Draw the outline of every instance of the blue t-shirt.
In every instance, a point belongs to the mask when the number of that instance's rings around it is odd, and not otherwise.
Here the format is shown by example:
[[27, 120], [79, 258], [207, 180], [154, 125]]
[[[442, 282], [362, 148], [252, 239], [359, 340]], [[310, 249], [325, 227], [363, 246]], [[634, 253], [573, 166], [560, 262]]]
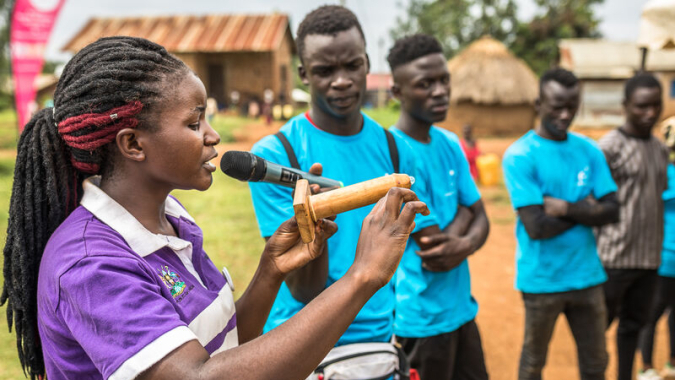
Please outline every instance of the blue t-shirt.
[[[288, 122], [281, 130], [288, 139], [297, 157], [301, 169], [307, 171], [313, 163], [321, 163], [323, 167], [323, 176], [341, 181], [346, 186], [390, 174], [394, 171], [384, 129], [364, 114], [364, 126], [359, 133], [349, 136], [340, 136], [328, 133], [314, 126], [305, 115], [299, 115]], [[360, 342], [386, 342], [391, 338], [392, 332], [394, 305], [393, 281], [376, 293], [365, 305], [339, 341], [338, 345]], [[326, 286], [331, 285], [344, 275], [353, 262], [363, 220], [372, 209], [373, 205], [339, 214], [335, 221], [339, 227], [337, 233], [328, 240], [329, 272]], [[293, 216], [291, 189], [266, 183], [249, 183], [257, 220], [262, 236], [271, 236], [281, 223]], [[265, 333], [281, 324], [300, 310], [305, 305], [294, 298], [284, 282], [277, 296], [264, 329]], [[290, 167], [287, 154], [278, 138], [274, 136], [267, 136], [254, 145], [252, 152], [270, 161]], [[405, 143], [398, 141], [400, 171], [415, 176], [416, 166], [414, 155]], [[436, 224], [432, 217], [419, 215], [416, 219], [416, 230]], [[412, 189], [420, 194], [425, 193], [424, 184], [416, 181]]]
[[[543, 205], [545, 196], [555, 197], [571, 203], [577, 202], [592, 194], [597, 200], [617, 190], [604, 155], [594, 141], [581, 135], [569, 132], [566, 141], [556, 141], [543, 138], [530, 130], [507, 149], [503, 159], [504, 178], [514, 209], [534, 205]], [[526, 293], [551, 293], [583, 289], [606, 282], [606, 276], [597, 252], [596, 243], [592, 228], [579, 224], [559, 235], [547, 239], [531, 240], [522, 223], [519, 218], [516, 227], [517, 247], [515, 288]]]
[[664, 238], [662, 254], [662, 261], [658, 271], [658, 275], [666, 277], [675, 277], [675, 167], [672, 163], [668, 165], [667, 173], [668, 177], [668, 189], [663, 193], [664, 207]]
[[[471, 294], [471, 282], [467, 259], [454, 269], [446, 272], [432, 272], [422, 268], [422, 260], [415, 252], [421, 250], [414, 239], [410, 238], [396, 276], [396, 309], [394, 325], [395, 335], [403, 337], [429, 337], [453, 331], [475, 318], [478, 308], [477, 303]], [[467, 160], [455, 134], [432, 126], [429, 133], [431, 139], [430, 143], [421, 143], [396, 128], [390, 129], [394, 134], [407, 142], [418, 157], [418, 163], [423, 163], [425, 169], [418, 171], [419, 181], [424, 182], [428, 191], [426, 202], [441, 229], [446, 228], [454, 219], [459, 205], [469, 207], [480, 199], [480, 194], [472, 178]]]

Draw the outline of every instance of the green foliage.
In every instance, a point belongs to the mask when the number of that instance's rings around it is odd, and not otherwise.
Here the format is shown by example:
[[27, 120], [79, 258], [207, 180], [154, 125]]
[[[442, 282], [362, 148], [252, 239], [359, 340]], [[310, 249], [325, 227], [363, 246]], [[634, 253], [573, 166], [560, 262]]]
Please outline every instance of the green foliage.
[[423, 33], [435, 36], [442, 44], [446, 57], [451, 57], [473, 41], [485, 35], [489, 35], [498, 40], [507, 42], [514, 40], [518, 25], [516, 12], [517, 8], [514, 0], [439, 0], [435, 1], [419, 0], [411, 0], [406, 10], [407, 18], [397, 18], [397, 25], [389, 32], [393, 40], [415, 33]]
[[575, 38], [597, 38], [601, 36], [598, 28], [600, 21], [595, 15], [594, 7], [603, 3], [605, 0], [536, 0], [538, 11], [532, 20], [528, 23], [521, 23], [518, 28], [517, 37], [510, 47], [516, 55], [525, 60], [538, 75], [557, 64], [559, 58], [558, 49], [558, 43], [560, 39]]
[[391, 37], [395, 39], [414, 33], [423, 33], [432, 35], [439, 39], [444, 48], [445, 56], [451, 57], [472, 42], [484, 35], [489, 35], [502, 42], [527, 63], [539, 75], [558, 62], [558, 41], [564, 38], [595, 38], [601, 36], [598, 28], [600, 20], [595, 16], [595, 7], [602, 4], [605, 0], [534, 0], [537, 10], [531, 21], [517, 20], [517, 8], [514, 0], [411, 0], [406, 10], [406, 18], [397, 18], [397, 25], [390, 31]]
[[61, 62], [45, 60], [43, 65], [42, 74], [54, 74], [57, 67], [62, 64]]

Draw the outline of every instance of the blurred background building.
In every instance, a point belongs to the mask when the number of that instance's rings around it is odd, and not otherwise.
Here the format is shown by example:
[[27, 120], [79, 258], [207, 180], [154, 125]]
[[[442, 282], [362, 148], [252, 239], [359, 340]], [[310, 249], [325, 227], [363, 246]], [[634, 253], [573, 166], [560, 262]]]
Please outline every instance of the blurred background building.
[[271, 89], [276, 103], [285, 103], [290, 101], [291, 90], [294, 88], [292, 58], [295, 53], [295, 47], [287, 15], [281, 14], [253, 15], [235, 15], [222, 14], [205, 16], [130, 17], [122, 18], [92, 18], [62, 49], [74, 54], [85, 46], [101, 37], [119, 35], [142, 37], [158, 43], [184, 61], [204, 82], [208, 96], [216, 99], [221, 108], [230, 105], [232, 92], [238, 92], [242, 104], [252, 101], [262, 103], [266, 89]]

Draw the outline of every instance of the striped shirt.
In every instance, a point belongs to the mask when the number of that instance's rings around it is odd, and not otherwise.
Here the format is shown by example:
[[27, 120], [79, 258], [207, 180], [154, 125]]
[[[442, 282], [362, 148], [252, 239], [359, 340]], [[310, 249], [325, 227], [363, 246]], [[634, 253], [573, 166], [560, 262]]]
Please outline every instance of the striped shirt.
[[619, 129], [610, 132], [600, 139], [599, 144], [607, 159], [613, 177], [618, 187], [617, 195], [620, 205], [620, 219], [617, 223], [605, 225], [596, 229], [598, 253], [605, 267], [615, 269], [657, 269], [660, 265], [664, 226], [664, 209], [662, 194], [667, 187], [668, 150], [662, 142], [653, 136], [646, 139], [629, 136]]

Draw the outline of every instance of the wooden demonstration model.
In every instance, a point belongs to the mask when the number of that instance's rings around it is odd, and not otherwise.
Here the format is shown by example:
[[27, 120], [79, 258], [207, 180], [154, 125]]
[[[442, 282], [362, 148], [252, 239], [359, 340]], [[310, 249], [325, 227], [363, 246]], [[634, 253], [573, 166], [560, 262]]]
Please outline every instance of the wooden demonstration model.
[[309, 181], [302, 179], [297, 181], [293, 203], [294, 211], [303, 243], [311, 243], [315, 237], [315, 223], [320, 219], [375, 203], [387, 194], [388, 190], [394, 187], [410, 188], [414, 180], [406, 174], [392, 174], [315, 195], [311, 195]]

